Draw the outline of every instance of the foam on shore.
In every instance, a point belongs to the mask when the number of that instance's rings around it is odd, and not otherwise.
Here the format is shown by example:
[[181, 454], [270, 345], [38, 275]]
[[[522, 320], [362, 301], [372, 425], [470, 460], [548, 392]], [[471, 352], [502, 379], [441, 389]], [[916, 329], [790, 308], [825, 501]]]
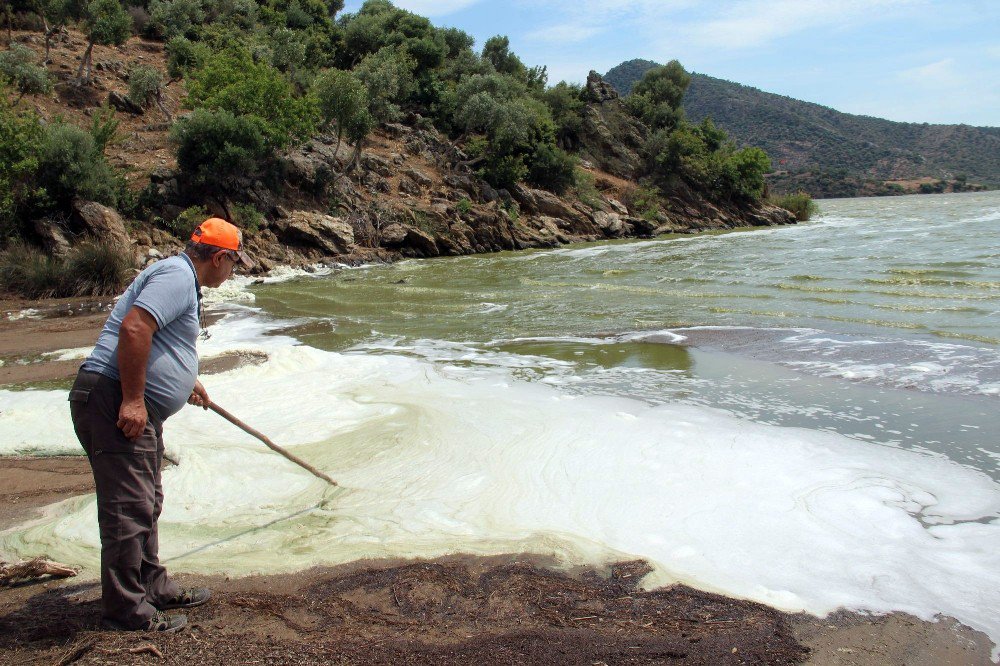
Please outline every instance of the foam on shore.
[[[217, 340], [218, 346], [267, 344], [270, 361], [213, 376], [210, 391], [218, 402], [340, 481], [342, 489], [331, 489], [212, 414], [187, 408], [170, 420], [166, 438], [182, 449], [183, 463], [164, 472], [166, 502], [161, 521], [161, 555], [174, 570], [231, 573], [276, 572], [370, 557], [530, 551], [556, 554], [571, 562], [599, 563], [623, 557], [644, 557], [657, 566], [646, 585], [681, 581], [704, 589], [822, 615], [841, 607], [879, 612], [904, 611], [929, 620], [943, 612], [1000, 640], [1000, 486], [981, 473], [939, 457], [865, 443], [829, 433], [756, 424], [714, 409], [679, 405], [652, 406], [625, 398], [569, 396], [545, 384], [516, 381], [505, 368], [447, 366], [395, 355], [339, 354], [296, 345], [279, 337], [255, 339], [247, 329], [237, 342]], [[44, 552], [57, 559], [95, 567], [99, 558], [94, 500], [88, 497], [65, 501], [36, 523], [0, 533], [0, 552], [29, 555]], [[1, 392], [0, 443], [15, 435], [54, 447], [77, 446], [64, 417], [65, 392]]]

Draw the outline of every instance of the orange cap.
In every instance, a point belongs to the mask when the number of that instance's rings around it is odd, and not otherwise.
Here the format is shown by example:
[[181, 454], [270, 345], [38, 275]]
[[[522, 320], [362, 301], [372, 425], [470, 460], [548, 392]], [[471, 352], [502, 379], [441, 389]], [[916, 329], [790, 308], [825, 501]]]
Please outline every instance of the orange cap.
[[195, 229], [191, 237], [192, 242], [201, 243], [233, 251], [238, 255], [241, 262], [248, 267], [252, 267], [252, 263], [243, 250], [242, 233], [236, 226], [220, 218], [213, 217], [207, 219]]

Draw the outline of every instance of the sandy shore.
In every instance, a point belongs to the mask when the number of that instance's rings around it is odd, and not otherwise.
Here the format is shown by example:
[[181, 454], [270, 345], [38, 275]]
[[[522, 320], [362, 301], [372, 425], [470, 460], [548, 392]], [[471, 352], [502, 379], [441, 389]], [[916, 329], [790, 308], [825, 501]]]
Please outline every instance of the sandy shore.
[[[215, 592], [213, 603], [190, 612], [191, 628], [171, 637], [99, 632], [99, 584], [91, 571], [65, 581], [32, 581], [0, 592], [0, 664], [50, 663], [279, 664], [327, 663], [332, 664], [652, 664], [772, 664], [949, 666], [991, 664], [988, 637], [947, 618], [928, 623], [901, 613], [876, 617], [844, 612], [823, 619], [781, 613], [760, 604], [731, 599], [680, 586], [645, 593], [634, 587], [647, 567], [643, 562], [620, 563], [607, 570], [555, 571], [551, 563], [535, 556], [509, 555], [486, 558], [459, 555], [431, 561], [369, 561], [284, 575], [239, 578], [182, 576], [184, 585], [209, 585]], [[90, 305], [76, 301], [0, 301], [0, 386], [58, 385], [72, 378], [80, 361], [44, 361], [44, 352], [92, 345], [106, 316], [107, 304]], [[0, 531], [21, 524], [52, 502], [93, 491], [89, 467], [83, 457], [0, 457]], [[214, 360], [203, 372], [219, 371], [261, 359], [234, 355]], [[29, 306], [47, 317], [10, 319]]]

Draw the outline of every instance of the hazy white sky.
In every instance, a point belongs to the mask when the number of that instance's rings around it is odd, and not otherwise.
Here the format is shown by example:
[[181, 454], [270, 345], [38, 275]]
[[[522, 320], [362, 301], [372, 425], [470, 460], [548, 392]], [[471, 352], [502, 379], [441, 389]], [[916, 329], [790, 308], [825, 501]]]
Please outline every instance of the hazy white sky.
[[[508, 34], [514, 51], [529, 65], [547, 64], [552, 84], [562, 79], [582, 82], [591, 68], [602, 73], [624, 60], [642, 58], [663, 62], [676, 58], [688, 69], [850, 112], [914, 122], [1000, 125], [1000, 0], [398, 0], [394, 4], [431, 18], [435, 24], [459, 27], [477, 38], [477, 49], [490, 35]], [[359, 9], [361, 0], [348, 0], [346, 12]]]

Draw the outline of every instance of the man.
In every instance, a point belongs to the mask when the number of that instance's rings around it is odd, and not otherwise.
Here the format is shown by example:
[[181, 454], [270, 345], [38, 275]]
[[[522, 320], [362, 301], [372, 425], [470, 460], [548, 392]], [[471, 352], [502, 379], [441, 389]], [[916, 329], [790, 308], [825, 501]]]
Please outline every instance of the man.
[[163, 610], [199, 606], [210, 599], [208, 589], [179, 589], [158, 561], [157, 521], [162, 505], [161, 469], [164, 449], [162, 435], [163, 422], [187, 403], [209, 408], [210, 398], [199, 380], [196, 344], [201, 322], [200, 286], [217, 287], [230, 277], [237, 263], [252, 266], [242, 249], [241, 234], [235, 226], [219, 218], [209, 218], [195, 230], [183, 254], [159, 261], [140, 273], [122, 295], [107, 320], [93, 352], [82, 365], [69, 396], [73, 425], [92, 467], [96, 488], [101, 546], [102, 624], [109, 629], [178, 632], [186, 623], [186, 615], [167, 616]]

